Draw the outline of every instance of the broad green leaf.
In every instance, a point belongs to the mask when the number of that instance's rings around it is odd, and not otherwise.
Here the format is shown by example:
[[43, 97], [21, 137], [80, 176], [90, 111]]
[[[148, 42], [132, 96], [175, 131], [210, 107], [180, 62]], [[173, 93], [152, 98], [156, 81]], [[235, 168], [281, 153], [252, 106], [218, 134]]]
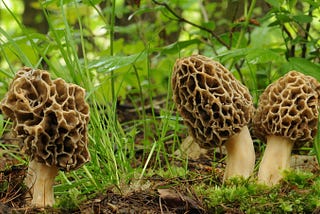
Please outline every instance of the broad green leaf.
[[243, 48], [241, 49], [227, 50], [226, 52], [219, 54], [219, 58], [220, 58], [222, 62], [227, 61], [231, 59], [237, 60], [244, 57], [248, 54], [248, 52], [247, 48]]
[[270, 49], [260, 48], [256, 48], [258, 49], [248, 49], [247, 59], [249, 63], [254, 64], [265, 63], [269, 63], [281, 60], [281, 58], [277, 52]]
[[179, 52], [183, 49], [191, 45], [195, 44], [199, 44], [201, 42], [197, 39], [191, 39], [193, 40], [182, 41], [173, 43], [167, 46], [157, 49], [156, 50], [156, 51], [160, 51], [163, 54], [173, 54]]
[[149, 13], [153, 12], [153, 13], [159, 10], [163, 9], [163, 6], [156, 6], [151, 8], [147, 7], [142, 7], [138, 9], [128, 17], [128, 20], [130, 20], [135, 16], [147, 13]]
[[292, 16], [288, 13], [284, 14], [286, 13], [280, 13], [282, 14], [278, 14], [276, 15], [277, 21], [278, 19], [280, 23], [284, 23], [289, 22], [292, 20], [291, 17]]
[[282, 72], [285, 73], [291, 70], [295, 70], [314, 77], [319, 81], [320, 81], [320, 66], [309, 61], [309, 60], [302, 58], [290, 58], [288, 64], [284, 65], [284, 69], [286, 69]]
[[273, 7], [277, 9], [279, 9], [283, 1], [279, 0], [264, 0], [271, 5]]
[[104, 0], [84, 0], [83, 3], [89, 5], [96, 5], [102, 2]]
[[217, 27], [216, 26], [215, 22], [211, 21], [207, 22], [203, 22], [201, 25], [206, 28], [212, 30], [213, 30]]
[[313, 19], [312, 16], [304, 15], [295, 15], [297, 16], [293, 16], [293, 20], [299, 23], [308, 23], [312, 22]]
[[289, 0], [288, 3], [290, 10], [291, 10], [296, 6], [297, 2], [297, 0]]
[[106, 56], [101, 58], [97, 60], [95, 60], [90, 63], [89, 64], [88, 68], [91, 69], [97, 69], [98, 72], [105, 73], [111, 72], [113, 70], [121, 68], [140, 61], [144, 60], [147, 56], [147, 55], [146, 51], [144, 51], [139, 53], [127, 56]]
[[305, 0], [303, 1], [313, 6], [314, 8], [318, 8], [320, 5], [320, 1], [310, 0]]
[[253, 64], [266, 63], [280, 60], [279, 54], [275, 51], [270, 49], [260, 48], [244, 48], [242, 49], [238, 49], [229, 51], [229, 50], [224, 53], [219, 55], [220, 56], [222, 61], [227, 61], [231, 59], [238, 60], [241, 58], [246, 58], [247, 62]]

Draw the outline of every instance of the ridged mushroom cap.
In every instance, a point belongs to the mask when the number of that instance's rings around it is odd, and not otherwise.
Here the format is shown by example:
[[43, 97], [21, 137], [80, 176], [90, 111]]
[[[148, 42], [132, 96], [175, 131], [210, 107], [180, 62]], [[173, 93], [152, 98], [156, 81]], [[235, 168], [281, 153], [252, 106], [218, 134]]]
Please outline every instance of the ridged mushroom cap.
[[0, 107], [3, 113], [13, 121], [13, 130], [17, 137], [23, 140], [23, 149], [32, 159], [50, 166], [55, 166], [61, 170], [69, 171], [78, 168], [90, 160], [89, 152], [87, 147], [88, 141], [87, 130], [87, 126], [89, 119], [89, 106], [85, 100], [85, 92], [83, 88], [74, 84], [67, 83], [62, 79], [51, 80], [50, 75], [47, 71], [25, 67], [16, 73], [7, 93], [1, 102]]
[[193, 56], [177, 59], [172, 76], [173, 99], [176, 104], [178, 111], [183, 118], [185, 123], [188, 127], [190, 133], [193, 138], [204, 146], [211, 147], [214, 145], [220, 145], [226, 142], [232, 136], [237, 133], [250, 122], [254, 110], [251, 96], [247, 88], [242, 84], [224, 67], [219, 63], [201, 55], [193, 55]]
[[278, 136], [282, 136], [289, 139], [295, 143], [295, 146], [301, 146], [303, 143], [312, 141], [316, 135], [317, 131], [318, 117], [318, 112], [320, 101], [320, 83], [315, 78], [308, 76], [296, 71], [289, 71], [286, 75], [269, 85], [260, 96], [257, 110], [253, 119], [254, 127], [254, 134], [259, 138], [265, 142], [267, 136], [273, 135]]

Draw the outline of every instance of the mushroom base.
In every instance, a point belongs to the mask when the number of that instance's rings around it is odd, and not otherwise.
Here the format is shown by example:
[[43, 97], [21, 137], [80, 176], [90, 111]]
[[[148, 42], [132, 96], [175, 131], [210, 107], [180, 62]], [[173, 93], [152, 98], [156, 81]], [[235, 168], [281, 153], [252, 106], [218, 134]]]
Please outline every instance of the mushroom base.
[[293, 143], [288, 139], [278, 136], [267, 136], [267, 145], [263, 156], [260, 165], [258, 175], [258, 181], [267, 185], [271, 186], [277, 184], [282, 178], [281, 172], [286, 169], [290, 168], [290, 160], [291, 152], [293, 147]]
[[30, 192], [32, 196], [31, 205], [37, 207], [41, 207], [52, 206], [54, 203], [54, 197], [53, 186], [55, 178], [58, 174], [58, 170], [57, 167], [49, 166], [46, 165], [35, 161], [36, 160], [32, 160], [29, 164], [27, 175], [25, 179], [25, 183], [30, 190]]
[[248, 127], [244, 126], [241, 131], [237, 134], [231, 137], [225, 144], [227, 152], [226, 167], [224, 176], [223, 180], [236, 176], [241, 176], [247, 179], [253, 173], [255, 162], [255, 153], [253, 143]]

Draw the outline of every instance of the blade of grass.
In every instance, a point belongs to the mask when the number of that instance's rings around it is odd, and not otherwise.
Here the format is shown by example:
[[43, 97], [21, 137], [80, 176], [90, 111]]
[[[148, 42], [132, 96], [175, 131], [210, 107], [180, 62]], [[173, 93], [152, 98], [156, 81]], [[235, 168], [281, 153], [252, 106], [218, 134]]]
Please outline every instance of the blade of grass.
[[[115, 18], [115, 6], [116, 0], [112, 0], [111, 3], [112, 4], [111, 7], [110, 22], [110, 56], [113, 56], [114, 54], [114, 36]], [[111, 80], [111, 85], [112, 101], [115, 102], [115, 91], [114, 76], [114, 72], [115, 71], [111, 70], [111, 77], [110, 82]]]

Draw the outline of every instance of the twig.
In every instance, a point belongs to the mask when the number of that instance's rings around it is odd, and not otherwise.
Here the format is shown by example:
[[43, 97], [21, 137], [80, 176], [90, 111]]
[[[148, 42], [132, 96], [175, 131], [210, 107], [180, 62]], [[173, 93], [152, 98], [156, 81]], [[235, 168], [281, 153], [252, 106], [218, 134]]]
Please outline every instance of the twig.
[[208, 15], [206, 10], [203, 4], [202, 0], [199, 1], [199, 6], [202, 14], [203, 16], [204, 21], [207, 22], [209, 21]]
[[[304, 58], [306, 57], [307, 47], [306, 43], [307, 43], [309, 35], [309, 32], [311, 28], [311, 22], [308, 22], [306, 26], [304, 38], [305, 41], [304, 42], [302, 45], [302, 50], [301, 57]], [[312, 6], [310, 3], [310, 6], [308, 16], [311, 17], [312, 17]]]
[[[288, 47], [287, 42], [285, 42], [287, 50], [287, 58], [294, 57], [295, 55], [295, 45], [291, 45], [291, 48]], [[285, 25], [282, 25], [282, 29], [284, 33], [285, 32], [290, 39], [291, 42], [293, 39], [292, 35], [291, 34], [288, 29], [287, 29]], [[286, 41], [285, 37], [284, 40]]]
[[211, 34], [217, 41], [228, 49], [230, 49], [230, 46], [226, 43], [212, 30], [205, 27], [201, 26], [186, 19], [180, 16], [174, 11], [170, 8], [168, 4], [161, 2], [155, 1], [157, 0], [151, 0], [157, 5], [164, 6], [167, 10], [169, 12], [176, 18], [177, 18], [178, 22], [183, 22], [191, 25], [207, 32]]

